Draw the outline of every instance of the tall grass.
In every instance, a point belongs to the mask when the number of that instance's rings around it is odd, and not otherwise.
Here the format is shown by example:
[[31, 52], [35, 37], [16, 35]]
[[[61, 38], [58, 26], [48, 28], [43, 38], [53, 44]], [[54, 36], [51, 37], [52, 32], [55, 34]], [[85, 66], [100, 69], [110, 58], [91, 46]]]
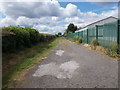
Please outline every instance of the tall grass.
[[8, 62], [4, 62], [3, 67], [4, 67], [3, 70], [3, 80], [2, 85], [3, 83], [3, 88], [6, 88], [13, 87], [13, 86], [15, 83], [16, 82], [20, 79], [18, 78], [22, 78], [24, 76], [21, 76], [25, 71], [32, 67], [45, 57], [52, 51], [50, 50], [53, 50], [58, 44], [59, 39], [58, 38], [53, 40], [52, 41], [40, 43], [36, 45], [19, 52], [18, 53], [10, 54], [6, 57], [8, 57], [8, 56], [12, 58], [8, 58], [10, 59], [6, 61]]
[[55, 35], [43, 34], [39, 33], [37, 30], [27, 27], [22, 27], [16, 26], [18, 27], [9, 26], [7, 27], [2, 28], [2, 51], [3, 55], [2, 58], [3, 64], [2, 62], [3, 68], [3, 87], [7, 87], [15, 81], [14, 79], [16, 75], [18, 75], [24, 70], [25, 70], [30, 67], [36, 63], [38, 63], [39, 60], [48, 53], [49, 53], [52, 48], [56, 45], [57, 45], [57, 40]]
[[96, 50], [96, 48], [98, 44], [98, 40], [95, 38], [94, 37], [91, 41], [91, 48], [94, 50]]
[[80, 37], [76, 35], [76, 36], [73, 37], [74, 41], [80, 44], [83, 42], [83, 39]]

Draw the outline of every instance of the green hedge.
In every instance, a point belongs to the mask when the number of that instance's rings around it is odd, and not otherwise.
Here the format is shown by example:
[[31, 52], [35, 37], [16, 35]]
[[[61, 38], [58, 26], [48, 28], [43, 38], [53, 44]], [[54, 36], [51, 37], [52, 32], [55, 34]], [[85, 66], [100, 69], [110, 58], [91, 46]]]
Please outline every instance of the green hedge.
[[17, 27], [10, 26], [2, 28], [2, 51], [5, 52], [12, 52], [17, 49], [19, 49], [23, 47], [31, 47], [31, 45], [41, 42], [45, 42], [50, 40], [56, 37], [55, 36], [55, 35], [44, 34], [40, 34], [37, 30], [27, 27], [23, 28], [24, 27], [18, 27], [20, 26]]

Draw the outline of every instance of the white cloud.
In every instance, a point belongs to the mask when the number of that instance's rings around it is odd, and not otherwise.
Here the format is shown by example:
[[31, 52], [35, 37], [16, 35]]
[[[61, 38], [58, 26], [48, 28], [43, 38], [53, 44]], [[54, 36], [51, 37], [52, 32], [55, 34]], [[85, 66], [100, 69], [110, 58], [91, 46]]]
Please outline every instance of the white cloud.
[[[43, 2], [43, 0], [1, 0], [0, 2]], [[79, 0], [80, 3], [81, 2], [118, 2], [120, 0]], [[58, 0], [56, 1], [63, 2], [77, 2], [78, 0]], [[49, 2], [49, 0], [44, 0], [44, 2]]]
[[[80, 17], [76, 16], [72, 17], [67, 17], [64, 19], [59, 18], [61, 17], [54, 17], [56, 16], [51, 17], [47, 17], [35, 18], [30, 18], [23, 16], [21, 16], [16, 19], [15, 19], [8, 17], [4, 18], [0, 20], [0, 25], [2, 26], [17, 25], [26, 26], [30, 26], [38, 30], [39, 30], [39, 32], [43, 33], [47, 33], [54, 34], [60, 32], [65, 32], [63, 31], [67, 28], [68, 24], [62, 25], [56, 25], [63, 22], [72, 23], [73, 23], [79, 27], [82, 27], [86, 25], [94, 22], [99, 20], [110, 16], [114, 16], [117, 17], [118, 13], [117, 9], [113, 10], [111, 10], [104, 12], [100, 13], [102, 14], [97, 14], [93, 12], [89, 11], [91, 12], [88, 12], [84, 13], [80, 12]], [[51, 25], [53, 26], [50, 26]]]
[[54, 25], [58, 24], [60, 20], [58, 17], [53, 17], [55, 16], [51, 17], [47, 17], [35, 18], [30, 18], [22, 16], [21, 16], [17, 18], [16, 21], [17, 25], [31, 26], [41, 24]]
[[[2, 27], [11, 25], [14, 26], [18, 25], [23, 26], [28, 26], [29, 28], [29, 26], [33, 28], [38, 30], [40, 33], [44, 33], [55, 34], [59, 32], [62, 32], [63, 33], [66, 28], [63, 24], [63, 26], [60, 25], [52, 27], [51, 26], [42, 24], [42, 22], [40, 23], [37, 22], [41, 19], [32, 19], [24, 17], [19, 17], [19, 18], [15, 20], [11, 18], [5, 17], [7, 18], [1, 19], [0, 20], [0, 26]], [[58, 20], [56, 19], [58, 18], [55, 17], [51, 18], [51, 20]], [[34, 23], [38, 23], [38, 25], [36, 24]]]
[[35, 18], [30, 18], [23, 16], [18, 17], [17, 19], [15, 19], [8, 17], [1, 19], [0, 20], [0, 27], [11, 25], [16, 25], [27, 26], [31, 26], [31, 27], [35, 25], [44, 24], [51, 25], [55, 25], [59, 23], [60, 22], [61, 22], [59, 18], [57, 17], [49, 17]]
[[77, 16], [78, 11], [77, 6], [70, 3], [70, 5], [69, 3], [63, 11], [63, 16], [66, 15], [64, 16], [69, 16], [69, 17], [73, 16]]
[[80, 12], [79, 15], [81, 16], [77, 17], [79, 16], [72, 17], [69, 17], [65, 18], [64, 22], [73, 23], [79, 27], [83, 27], [87, 25], [102, 19], [106, 18], [110, 16], [118, 17], [118, 11], [116, 8], [115, 10], [111, 10], [104, 12], [103, 12], [99, 14], [95, 13], [91, 11], [83, 13], [84, 12]]
[[9, 25], [15, 26], [16, 24], [15, 20], [14, 20], [10, 18], [7, 17], [3, 19], [0, 19], [0, 26], [2, 27], [7, 26], [11, 26]]
[[50, 0], [43, 0], [45, 1], [41, 0], [1, 0], [0, 2], [50, 2]]
[[[117, 17], [118, 13], [118, 11], [116, 7], [113, 7], [113, 10], [108, 10], [110, 11], [103, 12], [99, 14], [96, 13], [91, 11], [87, 12], [81, 12], [76, 5], [69, 3], [66, 7], [66, 8], [61, 7], [58, 1], [54, 0], [52, 1], [48, 0], [48, 2], [40, 2], [35, 3], [23, 2], [25, 3], [20, 2], [18, 3], [14, 2], [10, 3], [2, 4], [2, 8], [0, 5], [0, 7], [4, 13], [7, 17], [0, 20], [0, 26], [7, 26], [11, 25], [16, 26], [14, 25], [28, 26], [32, 27], [38, 30], [42, 33], [47, 33], [54, 34], [60, 32], [64, 32], [68, 25], [69, 23], [73, 23], [79, 27], [82, 27], [86, 25], [94, 22], [99, 20], [110, 16], [114, 16]], [[67, 22], [68, 24], [62, 25], [58, 24], [63, 22]]]
[[117, 17], [118, 17], [118, 9], [114, 9], [116, 10], [110, 10], [106, 12], [101, 13], [100, 15], [104, 17], [112, 16]]
[[119, 0], [86, 0], [84, 1], [95, 2], [119, 2]]
[[84, 19], [76, 16], [77, 17], [71, 17], [65, 18], [64, 22], [71, 23], [73, 23], [79, 27], [85, 26], [84, 25], [84, 21], [85, 23]]
[[5, 3], [1, 3], [1, 6], [0, 7], [2, 11], [7, 17], [18, 18], [19, 16], [23, 16], [31, 18], [38, 18], [48, 16], [54, 16], [58, 17], [63, 16], [67, 16], [71, 17], [72, 16], [76, 16], [78, 12], [77, 6], [72, 4], [71, 3], [66, 6], [66, 8], [61, 7], [58, 1], [54, 0], [51, 1], [49, 0], [49, 2], [13, 2]]
[[118, 9], [113, 9], [115, 10], [110, 10], [103, 12], [99, 14], [92, 12], [92, 11], [84, 13], [80, 13], [81, 15], [82, 20], [83, 18], [84, 24], [82, 25], [86, 25], [97, 21], [111, 16], [116, 17], [118, 17]]
[[52, 27], [44, 25], [34, 25], [33, 28], [38, 30], [40, 33], [44, 33], [55, 34], [59, 32], [65, 33], [64, 32], [66, 28], [65, 26], [56, 26]]
[[17, 17], [16, 23], [17, 25], [26, 26], [32, 26], [34, 24], [34, 20], [24, 17], [19, 17], [18, 19]]

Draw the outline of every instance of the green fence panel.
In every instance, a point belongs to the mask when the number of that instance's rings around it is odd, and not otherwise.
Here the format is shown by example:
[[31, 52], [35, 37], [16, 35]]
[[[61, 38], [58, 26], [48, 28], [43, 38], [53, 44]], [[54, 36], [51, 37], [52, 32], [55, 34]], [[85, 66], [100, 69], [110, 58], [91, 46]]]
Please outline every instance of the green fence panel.
[[120, 19], [118, 22], [118, 40], [119, 48], [118, 52], [120, 55]]
[[[90, 43], [93, 38], [97, 38], [98, 40], [99, 45], [103, 46], [107, 48], [110, 48], [110, 43], [114, 42], [117, 43], [119, 42], [120, 44], [120, 30], [118, 32], [118, 28], [120, 29], [120, 23], [118, 27], [118, 25], [118, 21], [115, 22], [108, 23], [101, 25], [100, 25], [96, 27], [90, 28], [86, 30], [77, 32], [76, 33], [68, 34], [68, 37], [72, 38], [76, 35], [83, 38], [83, 42], [87, 43], [91, 44]], [[97, 34], [96, 32], [97, 30]]]
[[103, 32], [103, 25], [99, 26], [97, 26], [98, 30], [98, 41], [99, 45], [102, 45], [102, 47], [104, 43]]
[[[113, 42], [117, 43], [117, 22], [111, 22], [113, 23], [109, 23], [102, 25], [103, 29], [103, 36], [100, 40], [103, 42], [101, 43], [99, 41], [98, 39], [98, 41], [100, 44], [100, 45], [105, 46], [103, 47], [109, 48], [111, 42]], [[99, 38], [99, 37], [98, 36], [98, 38]]]
[[88, 29], [88, 43], [90, 44], [92, 39], [95, 38], [96, 38], [96, 27], [95, 27]]
[[[119, 45], [120, 45], [120, 23], [119, 23]], [[120, 21], [119, 21], [120, 22]]]
[[83, 31], [79, 31], [81, 32], [78, 32], [78, 36], [82, 38], [83, 38]]
[[74, 33], [70, 34], [68, 34], [68, 37], [73, 38], [74, 37]]
[[85, 31], [82, 31], [83, 35], [83, 42], [87, 43], [87, 30], [83, 30]]
[[74, 33], [72, 33], [67, 35], [67, 37], [74, 38], [74, 36], [78, 36], [78, 32]]

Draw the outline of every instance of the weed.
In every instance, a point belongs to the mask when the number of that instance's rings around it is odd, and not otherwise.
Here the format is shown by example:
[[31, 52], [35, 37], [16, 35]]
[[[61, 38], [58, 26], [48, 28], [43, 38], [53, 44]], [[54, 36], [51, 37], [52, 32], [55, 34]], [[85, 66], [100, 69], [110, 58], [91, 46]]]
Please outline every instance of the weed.
[[78, 42], [81, 44], [83, 41], [84, 40], [80, 37], [79, 36]]
[[111, 42], [109, 47], [110, 47], [111, 50], [115, 52], [117, 52], [118, 48], [118, 44], [115, 42]]
[[91, 41], [91, 48], [94, 50], [96, 50], [96, 48], [98, 44], [98, 40], [95, 38], [94, 37]]
[[78, 41], [79, 39], [79, 37], [77, 35], [73, 37], [74, 41]]
[[[39, 62], [42, 58], [47, 56], [51, 51], [52, 50], [58, 45], [58, 43], [59, 39], [54, 39], [53, 41], [45, 42], [38, 44], [30, 48], [26, 49], [26, 50], [19, 53], [19, 52], [11, 55], [17, 55], [11, 59], [10, 60], [10, 61], [13, 60], [13, 62], [16, 62], [8, 67], [10, 68], [4, 69], [2, 70], [4, 71], [3, 74], [2, 78], [3, 80], [3, 88], [7, 88], [11, 87], [16, 83], [14, 82], [18, 81], [16, 77], [19, 77], [20, 78], [21, 73], [26, 70], [27, 70]], [[6, 67], [6, 65], [9, 65], [8, 62], [4, 62], [3, 68], [4, 67]]]

